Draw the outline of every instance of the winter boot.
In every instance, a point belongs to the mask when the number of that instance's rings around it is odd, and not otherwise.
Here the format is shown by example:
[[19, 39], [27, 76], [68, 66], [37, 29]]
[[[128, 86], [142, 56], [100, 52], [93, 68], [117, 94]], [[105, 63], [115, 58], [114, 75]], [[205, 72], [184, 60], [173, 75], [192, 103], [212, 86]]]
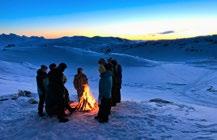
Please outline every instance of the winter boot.
[[60, 117], [62, 118], [58, 118], [60, 123], [64, 123], [70, 121], [66, 118]]
[[38, 112], [39, 117], [44, 117], [46, 115], [44, 113], [40, 112]]

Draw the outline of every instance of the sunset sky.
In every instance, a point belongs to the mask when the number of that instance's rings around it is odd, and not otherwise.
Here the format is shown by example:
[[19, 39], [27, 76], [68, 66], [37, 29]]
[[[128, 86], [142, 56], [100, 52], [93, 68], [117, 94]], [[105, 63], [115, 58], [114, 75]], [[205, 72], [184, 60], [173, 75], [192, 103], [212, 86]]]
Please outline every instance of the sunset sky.
[[25, 35], [29, 36], [34, 35], [39, 36], [43, 36], [47, 38], [55, 38], [63, 36], [71, 36], [75, 35], [90, 36], [113, 36], [131, 39], [147, 40], [158, 39], [170, 39], [191, 37], [196, 36], [217, 34], [217, 0], [0, 0], [0, 33], [15, 33], [21, 35]]

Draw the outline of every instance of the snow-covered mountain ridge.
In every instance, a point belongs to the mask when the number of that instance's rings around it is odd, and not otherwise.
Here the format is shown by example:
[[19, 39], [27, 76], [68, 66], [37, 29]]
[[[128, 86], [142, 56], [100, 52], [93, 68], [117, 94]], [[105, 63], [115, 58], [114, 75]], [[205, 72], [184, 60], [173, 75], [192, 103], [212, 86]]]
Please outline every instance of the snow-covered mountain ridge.
[[75, 36], [69, 37], [65, 37], [54, 39], [48, 39], [41, 37], [34, 37], [36, 36], [29, 37], [25, 36], [21, 36], [14, 34], [2, 34], [0, 37], [0, 45], [2, 49], [17, 47], [32, 47], [36, 46], [47, 47], [59, 46], [77, 48], [99, 52], [106, 53], [104, 54], [113, 53], [122, 53], [141, 57], [149, 59], [159, 60], [163, 60], [167, 61], [173, 59], [179, 60], [188, 59], [193, 59], [203, 57], [203, 58], [210, 57], [217, 57], [217, 35], [205, 36], [191, 38], [172, 40], [145, 41], [136, 41], [130, 40], [114, 37], [98, 37], [100, 36], [93, 37]]

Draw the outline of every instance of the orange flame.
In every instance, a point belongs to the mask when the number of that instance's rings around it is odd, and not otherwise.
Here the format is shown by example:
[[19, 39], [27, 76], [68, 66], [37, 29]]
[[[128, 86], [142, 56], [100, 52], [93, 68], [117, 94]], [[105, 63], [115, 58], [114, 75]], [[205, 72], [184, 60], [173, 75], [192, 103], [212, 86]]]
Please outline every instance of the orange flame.
[[78, 111], [91, 111], [97, 108], [97, 103], [91, 92], [88, 84], [85, 84], [84, 87], [84, 91], [82, 97], [81, 97], [79, 102], [76, 108]]

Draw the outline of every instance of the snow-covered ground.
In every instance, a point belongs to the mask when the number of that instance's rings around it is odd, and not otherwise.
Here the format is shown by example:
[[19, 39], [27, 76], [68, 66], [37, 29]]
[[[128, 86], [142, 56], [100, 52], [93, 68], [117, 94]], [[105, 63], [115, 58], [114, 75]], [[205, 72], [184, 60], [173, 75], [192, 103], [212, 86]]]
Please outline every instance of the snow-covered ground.
[[[108, 55], [79, 48], [55, 46], [50, 47], [32, 46], [27, 46], [23, 47], [14, 47], [0, 50], [0, 133], [1, 131], [0, 139], [74, 139], [156, 139], [217, 139], [217, 115], [215, 115], [217, 104], [217, 73], [216, 69], [217, 59], [208, 57], [203, 57], [195, 59], [187, 59], [184, 61], [174, 61], [175, 58], [170, 61], [149, 60], [141, 55], [137, 55], [132, 52], [127, 54], [113, 53]], [[68, 79], [67, 86], [70, 92], [71, 99], [75, 101], [76, 93], [72, 85], [72, 79], [77, 67], [81, 66], [87, 74], [93, 95], [97, 98], [98, 94], [98, 82], [99, 78], [97, 70], [97, 60], [102, 57], [107, 58], [112, 57], [117, 59], [123, 66], [123, 79], [122, 98], [123, 102], [113, 108], [109, 123], [105, 124], [98, 123], [94, 118], [96, 111], [88, 113], [76, 112], [69, 117], [70, 121], [64, 124], [60, 124], [55, 118], [39, 118], [37, 115], [37, 104], [30, 104], [29, 101], [32, 97], [38, 101], [37, 94], [35, 77], [37, 68], [42, 64], [66, 62], [68, 66], [66, 73]], [[30, 97], [20, 97], [16, 99], [13, 98], [19, 90], [28, 90], [34, 94]], [[152, 100], [157, 98], [163, 100]]]
[[22, 97], [15, 100], [2, 101], [0, 110], [2, 114], [0, 117], [0, 123], [1, 139], [46, 139], [50, 140], [57, 139], [109, 139], [215, 139], [217, 136], [217, 129], [216, 118], [209, 114], [216, 111], [216, 109], [204, 107], [191, 106], [180, 104], [170, 104], [143, 102], [131, 102], [125, 101], [112, 109], [112, 114], [109, 123], [105, 124], [101, 124], [96, 121], [93, 118], [96, 112], [86, 113], [77, 112], [72, 115], [69, 122], [61, 125], [55, 118], [39, 118], [36, 114], [37, 105], [32, 105], [28, 103], [28, 97]]

